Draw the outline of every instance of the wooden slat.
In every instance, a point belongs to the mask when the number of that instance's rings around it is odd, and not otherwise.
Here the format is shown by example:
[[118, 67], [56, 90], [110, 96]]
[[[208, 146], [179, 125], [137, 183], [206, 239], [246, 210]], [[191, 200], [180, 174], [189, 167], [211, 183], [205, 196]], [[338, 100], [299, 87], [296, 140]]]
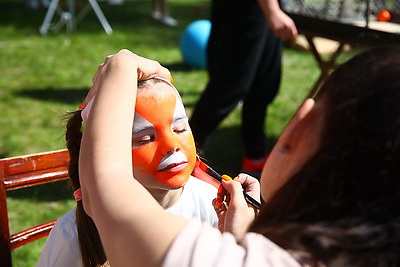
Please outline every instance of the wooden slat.
[[12, 190], [25, 187], [34, 186], [50, 182], [67, 179], [68, 177], [68, 169], [69, 155], [67, 150], [59, 150], [57, 151], [47, 152], [43, 153], [23, 156], [3, 159], [0, 159], [0, 167], [2, 170], [2, 178], [7, 190]]
[[11, 234], [10, 240], [11, 250], [13, 250], [21, 246], [26, 245], [26, 244], [47, 236], [54, 225], [56, 221], [57, 220], [53, 220], [33, 227], [17, 233], [12, 235]]
[[1, 266], [12, 267], [11, 250], [47, 236], [54, 225], [55, 220], [38, 225], [14, 234], [10, 235], [9, 228], [6, 191], [35, 186], [42, 184], [68, 179], [68, 173], [69, 155], [67, 149], [9, 158], [0, 159], [0, 258]]
[[26, 187], [34, 186], [46, 183], [58, 181], [68, 179], [68, 170], [66, 165], [61, 167], [52, 168], [41, 170], [8, 176], [5, 182], [6, 190], [13, 190]]
[[56, 151], [37, 154], [16, 157], [3, 159], [0, 159], [0, 164], [4, 162], [8, 163], [3, 165], [3, 169], [6, 180], [8, 176], [11, 176], [15, 174], [20, 174], [27, 173], [38, 170], [44, 170], [62, 166], [67, 166], [69, 159], [69, 155], [67, 150], [60, 150]]
[[310, 36], [317, 36], [337, 41], [341, 43], [349, 44], [355, 46], [369, 46], [392, 45], [396, 45], [400, 44], [400, 33], [387, 32], [354, 25], [347, 23], [343, 23], [316, 18], [298, 14], [289, 12], [286, 13], [293, 19], [300, 33]]

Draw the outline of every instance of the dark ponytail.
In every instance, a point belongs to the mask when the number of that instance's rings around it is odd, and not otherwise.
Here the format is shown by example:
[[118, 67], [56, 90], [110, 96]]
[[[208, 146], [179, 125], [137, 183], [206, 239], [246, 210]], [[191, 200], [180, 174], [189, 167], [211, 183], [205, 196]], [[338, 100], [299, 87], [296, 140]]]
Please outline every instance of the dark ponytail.
[[[87, 267], [96, 266], [109, 266], [97, 229], [92, 219], [85, 213], [82, 202], [82, 201], [77, 201], [76, 216], [76, 220], [79, 240], [79, 244], [83, 266]], [[79, 157], [82, 135], [82, 130], [81, 132], [82, 125], [81, 110], [73, 112], [71, 112], [69, 120], [67, 121], [66, 130], [66, 143], [70, 156], [69, 171], [70, 181], [74, 191], [80, 188], [79, 173], [78, 165], [79, 161]]]

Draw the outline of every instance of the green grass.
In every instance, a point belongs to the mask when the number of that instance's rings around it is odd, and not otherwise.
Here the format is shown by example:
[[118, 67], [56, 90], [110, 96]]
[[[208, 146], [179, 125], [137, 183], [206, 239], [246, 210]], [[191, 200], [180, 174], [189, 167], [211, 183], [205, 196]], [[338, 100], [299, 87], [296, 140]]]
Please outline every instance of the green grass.
[[[67, 186], [66, 182], [59, 182], [40, 186], [34, 190], [23, 189], [12, 191], [8, 194], [9, 212], [9, 219], [11, 223], [10, 228], [11, 232], [14, 233], [41, 223], [52, 220], [75, 206], [75, 202], [71, 199], [71, 194]], [[14, 250], [12, 254], [14, 266], [34, 266], [43, 248], [46, 239], [41, 239], [39, 240]]]
[[[127, 48], [143, 56], [151, 58], [170, 68], [175, 80], [176, 87], [180, 90], [189, 115], [207, 81], [207, 73], [203, 70], [192, 70], [183, 64], [179, 49], [179, 39], [184, 28], [192, 21], [208, 18], [209, 1], [199, 0], [169, 0], [169, 7], [172, 15], [178, 19], [179, 27], [169, 28], [159, 24], [150, 18], [150, 0], [126, 0], [122, 6], [110, 6], [103, 2], [99, 3], [115, 32], [111, 35], [106, 35], [93, 12], [89, 13], [73, 32], [67, 33], [64, 28], [58, 33], [50, 31], [47, 36], [41, 36], [38, 30], [45, 15], [45, 10], [30, 10], [25, 7], [25, 0], [0, 0], [0, 66], [1, 71], [0, 88], [0, 158], [40, 152], [64, 148], [64, 116], [67, 111], [75, 110], [85, 96], [91, 84], [91, 79], [99, 65], [107, 55], [112, 54], [123, 48]], [[311, 54], [285, 47], [283, 61], [283, 78], [280, 93], [269, 109], [266, 127], [270, 146], [272, 146], [297, 107], [307, 94], [319, 73]], [[59, 216], [75, 206], [70, 193], [65, 184], [55, 184], [37, 189], [10, 192], [7, 199], [12, 233], [34, 223], [40, 223]], [[212, 136], [205, 155], [218, 171], [233, 175], [239, 171], [241, 158], [243, 152], [239, 133], [240, 119], [240, 107], [233, 111]], [[45, 241], [44, 239], [18, 249], [13, 252], [14, 266], [33, 266], [39, 256]], [[79, 10], [84, 2], [76, 2]]]

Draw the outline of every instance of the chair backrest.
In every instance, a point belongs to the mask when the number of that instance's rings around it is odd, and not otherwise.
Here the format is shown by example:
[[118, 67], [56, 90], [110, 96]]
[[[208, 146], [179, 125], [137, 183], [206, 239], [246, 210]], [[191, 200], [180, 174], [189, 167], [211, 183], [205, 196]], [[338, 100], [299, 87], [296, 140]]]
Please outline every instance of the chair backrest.
[[19, 247], [44, 237], [48, 235], [55, 222], [55, 220], [38, 225], [14, 234], [10, 234], [7, 205], [6, 191], [35, 186], [52, 182], [68, 179], [68, 172], [69, 154], [67, 149], [52, 151], [43, 153], [14, 157], [0, 159], [0, 252], [1, 266], [7, 267], [12, 266], [11, 251]]

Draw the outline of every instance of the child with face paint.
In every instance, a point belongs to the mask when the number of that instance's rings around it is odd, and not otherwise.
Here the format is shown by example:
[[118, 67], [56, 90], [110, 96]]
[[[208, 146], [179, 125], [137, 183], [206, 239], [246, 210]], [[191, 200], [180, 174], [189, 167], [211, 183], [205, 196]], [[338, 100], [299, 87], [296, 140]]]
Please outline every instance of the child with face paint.
[[[191, 176], [196, 162], [196, 149], [183, 103], [177, 90], [168, 80], [160, 77], [154, 77], [138, 82], [138, 86], [132, 134], [132, 157], [133, 175], [152, 195], [167, 212], [183, 216], [188, 219], [196, 218], [217, 227], [218, 221], [215, 211], [212, 206], [212, 201], [218, 191], [211, 185]], [[92, 220], [83, 209], [78, 171], [78, 162], [82, 135], [81, 130], [82, 119], [86, 124], [90, 119], [89, 115], [93, 100], [81, 111], [77, 111], [73, 113], [67, 124], [66, 139], [71, 158], [69, 171], [74, 192], [74, 196], [77, 201], [77, 208], [72, 210], [60, 218], [52, 230], [39, 260], [36, 266], [107, 266], [108, 263], [96, 228]], [[168, 227], [166, 224], [159, 227]]]

